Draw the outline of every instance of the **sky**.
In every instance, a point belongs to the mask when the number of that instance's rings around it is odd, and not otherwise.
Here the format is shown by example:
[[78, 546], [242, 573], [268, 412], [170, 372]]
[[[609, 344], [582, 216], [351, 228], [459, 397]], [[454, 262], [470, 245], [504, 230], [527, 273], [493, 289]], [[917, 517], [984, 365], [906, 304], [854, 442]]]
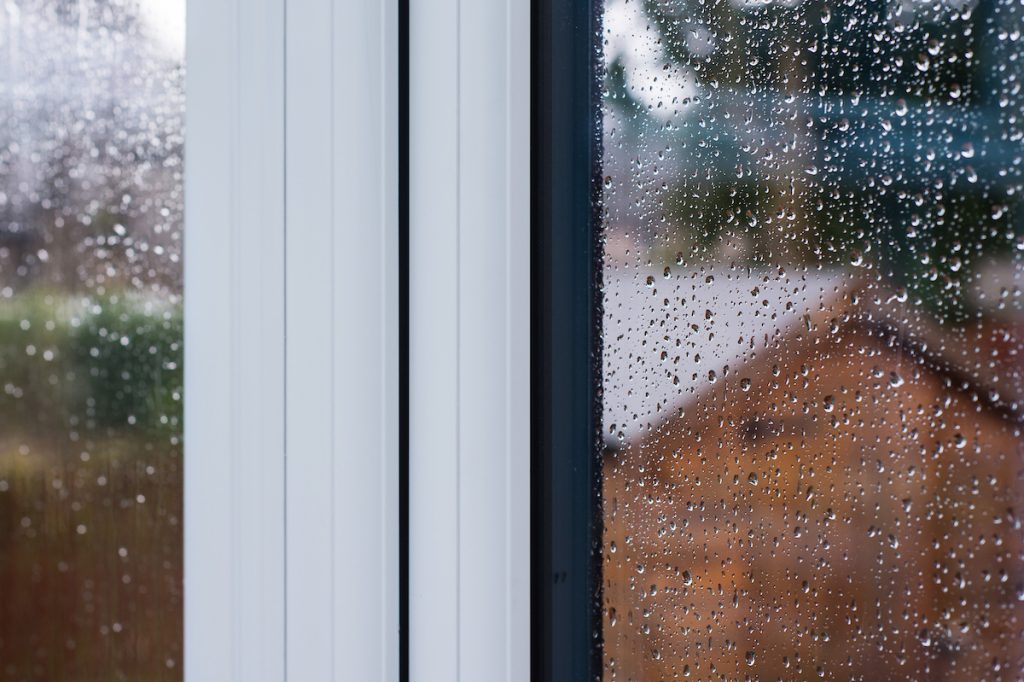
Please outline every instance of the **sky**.
[[162, 49], [166, 50], [169, 56], [180, 57], [184, 56], [186, 23], [185, 10], [185, 0], [140, 0], [142, 15], [153, 35], [160, 43]]

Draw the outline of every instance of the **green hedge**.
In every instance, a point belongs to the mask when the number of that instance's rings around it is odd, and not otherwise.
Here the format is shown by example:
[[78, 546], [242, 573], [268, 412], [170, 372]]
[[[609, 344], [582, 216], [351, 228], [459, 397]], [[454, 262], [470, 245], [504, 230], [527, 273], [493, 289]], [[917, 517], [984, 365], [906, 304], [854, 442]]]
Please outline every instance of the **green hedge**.
[[32, 292], [0, 300], [0, 413], [17, 419], [22, 426], [48, 429], [61, 428], [84, 430], [120, 428], [181, 431], [181, 414], [183, 322], [180, 303], [129, 295], [112, 295], [102, 298], [75, 298], [44, 292]]

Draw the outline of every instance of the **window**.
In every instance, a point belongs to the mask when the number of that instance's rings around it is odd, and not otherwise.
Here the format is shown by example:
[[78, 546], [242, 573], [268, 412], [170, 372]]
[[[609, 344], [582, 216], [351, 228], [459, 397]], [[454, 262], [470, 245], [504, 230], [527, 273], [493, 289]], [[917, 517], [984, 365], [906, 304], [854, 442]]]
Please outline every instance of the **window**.
[[600, 368], [600, 674], [607, 680], [732, 679], [860, 679], [881, 673], [893, 679], [1008, 679], [1020, 674], [1024, 581], [1021, 534], [1024, 380], [1022, 143], [1022, 5], [1011, 0], [866, 2], [605, 0], [600, 38], [600, 123], [601, 335]]
[[182, 249], [184, 97], [184, 0], [133, 2], [24, 0], [6, 3], [0, 11], [0, 369], [0, 579], [4, 595], [0, 613], [0, 680], [106, 679], [180, 680], [182, 676]]
[[196, 0], [161, 0], [15, 0], [0, 6], [0, 577], [0, 679], [245, 680], [579, 680], [864, 679], [1017, 679], [1024, 659], [1024, 546], [1020, 525], [1024, 447], [1023, 37], [1020, 0], [422, 0]]

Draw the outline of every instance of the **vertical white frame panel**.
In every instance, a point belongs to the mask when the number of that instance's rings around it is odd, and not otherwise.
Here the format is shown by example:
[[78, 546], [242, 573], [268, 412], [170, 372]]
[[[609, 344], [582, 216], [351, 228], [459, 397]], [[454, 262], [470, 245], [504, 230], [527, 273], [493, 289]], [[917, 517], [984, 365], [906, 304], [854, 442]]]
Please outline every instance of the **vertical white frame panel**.
[[398, 680], [398, 135], [397, 2], [374, 0], [188, 0], [186, 152], [185, 681], [280, 682], [284, 680]]
[[399, 656], [398, 423], [398, 0], [288, 0], [286, 49], [287, 289], [286, 300], [287, 442], [287, 679], [296, 681], [397, 680]]
[[530, 516], [529, 429], [529, 143], [530, 3], [522, 0], [415, 0], [410, 6], [410, 666], [414, 682], [525, 681], [529, 679], [529, 520]]
[[189, 0], [187, 8], [187, 86], [185, 194], [185, 404], [184, 411], [185, 487], [185, 681], [279, 682], [284, 676], [284, 78], [284, 0]]

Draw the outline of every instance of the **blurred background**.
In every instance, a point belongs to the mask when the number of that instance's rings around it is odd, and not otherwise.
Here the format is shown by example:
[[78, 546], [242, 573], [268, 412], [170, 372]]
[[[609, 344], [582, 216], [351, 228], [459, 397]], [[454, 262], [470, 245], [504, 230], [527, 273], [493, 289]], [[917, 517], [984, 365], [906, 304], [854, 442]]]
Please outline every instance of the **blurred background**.
[[1024, 572], [1019, 515], [1024, 491], [1024, 298], [1024, 216], [1021, 205], [1024, 165], [1024, 6], [1016, 0], [606, 0], [598, 46], [603, 61], [602, 119], [604, 537], [603, 617], [604, 675], [607, 680], [837, 679], [1017, 680], [1024, 674]]
[[0, 4], [0, 633], [0, 680], [130, 680], [144, 682], [181, 679], [182, 633], [182, 180], [184, 116], [184, 0], [7, 0]]

